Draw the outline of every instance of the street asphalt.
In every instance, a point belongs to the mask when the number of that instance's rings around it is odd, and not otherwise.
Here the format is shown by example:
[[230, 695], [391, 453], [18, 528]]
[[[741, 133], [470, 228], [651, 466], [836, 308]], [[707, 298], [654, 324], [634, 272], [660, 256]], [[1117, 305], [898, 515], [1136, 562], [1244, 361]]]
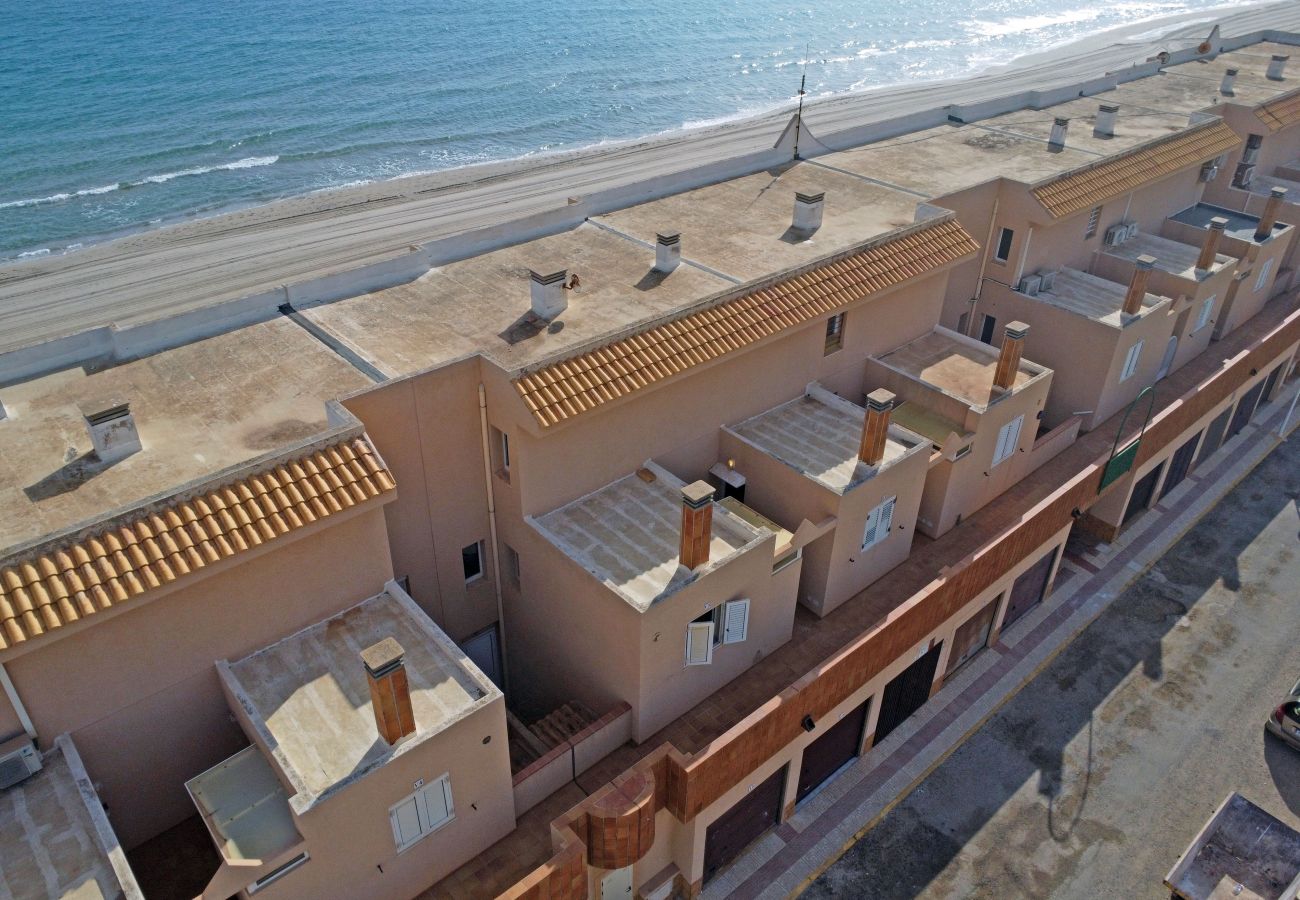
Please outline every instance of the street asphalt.
[[1167, 898], [1161, 879], [1218, 804], [1234, 789], [1294, 827], [1300, 827], [1300, 754], [1264, 732], [1263, 721], [1300, 675], [1300, 435], [1281, 445], [1050, 664], [817, 879], [803, 895], [809, 898], [1146, 898]]

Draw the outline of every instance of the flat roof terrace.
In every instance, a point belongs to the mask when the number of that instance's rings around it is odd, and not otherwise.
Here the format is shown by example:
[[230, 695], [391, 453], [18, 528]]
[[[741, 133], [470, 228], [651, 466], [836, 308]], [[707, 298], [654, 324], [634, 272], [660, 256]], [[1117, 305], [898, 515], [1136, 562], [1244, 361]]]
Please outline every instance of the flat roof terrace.
[[762, 542], [771, 532], [750, 525], [716, 502], [713, 507], [709, 561], [694, 573], [680, 567], [683, 481], [661, 467], [649, 461], [643, 468], [531, 521], [548, 540], [640, 613], [702, 576]]
[[1099, 101], [1118, 103], [1122, 110], [1127, 106], [1155, 111], [1174, 112], [1189, 115], [1194, 112], [1205, 111], [1222, 103], [1229, 102], [1250, 106], [1266, 101], [1290, 89], [1282, 83], [1271, 82], [1259, 83], [1250, 80], [1237, 79], [1233, 96], [1226, 96], [1219, 92], [1223, 71], [1216, 76], [1199, 61], [1169, 68], [1156, 75], [1122, 84], [1116, 88], [1096, 96]]
[[[879, 362], [961, 401], [974, 408], [982, 409], [1004, 393], [994, 388], [993, 380], [1000, 351], [939, 327], [924, 335], [875, 358]], [[1011, 388], [1012, 392], [1020, 389], [1035, 377], [1049, 371], [1022, 358]]]
[[[1246, 242], [1254, 242], [1255, 231], [1260, 222], [1258, 217], [1241, 212], [1203, 203], [1199, 203], [1168, 218], [1173, 221], [1200, 229], [1208, 229], [1212, 218], [1221, 217], [1229, 221], [1225, 231], [1225, 236]], [[1279, 222], [1274, 225], [1270, 236], [1274, 237], [1287, 230], [1290, 226]]]
[[[1102, 248], [1106, 255], [1133, 262], [1143, 255], [1155, 257], [1155, 268], [1167, 273], [1193, 281], [1198, 280], [1196, 265], [1201, 248], [1182, 242], [1143, 232], [1116, 246]], [[1222, 254], [1217, 254], [1209, 272], [1216, 272], [1236, 262], [1236, 258]]]
[[1171, 300], [1147, 292], [1144, 296], [1142, 308], [1136, 317], [1125, 316], [1122, 309], [1128, 286], [1065, 266], [1057, 272], [1054, 287], [1049, 291], [1042, 291], [1035, 297], [1038, 301], [1050, 304], [1066, 311], [1115, 328], [1123, 328], [1127, 323], [1147, 314], [1156, 309], [1167, 307]]
[[[289, 319], [280, 317], [130, 362], [98, 370], [74, 368], [0, 388], [0, 396], [8, 415], [0, 423], [0, 558], [6, 550], [199, 479], [322, 432], [327, 426], [326, 401], [371, 383], [367, 378]], [[111, 465], [103, 465], [94, 454], [80, 405], [113, 399], [129, 402], [143, 449]]]
[[23, 782], [0, 792], [0, 896], [8, 900], [141, 900], [142, 895], [92, 785], [70, 740], [64, 735], [42, 756], [43, 769]]
[[[733, 283], [692, 266], [680, 266], [667, 276], [654, 271], [655, 250], [586, 222], [568, 231], [441, 266], [411, 283], [307, 309], [303, 315], [389, 375], [410, 374], [481, 350], [506, 368], [522, 367], [662, 314], [669, 313], [731, 287]], [[531, 314], [530, 269], [546, 275], [563, 269], [579, 277], [579, 287], [564, 294], [569, 307], [549, 324]]]
[[[884, 187], [815, 163], [801, 162], [669, 196], [598, 217], [596, 221], [653, 246], [657, 233], [680, 232], [683, 257], [741, 281], [757, 279], [778, 270], [800, 265], [913, 223], [920, 197]], [[822, 226], [810, 235], [793, 230], [792, 218], [796, 192], [808, 195], [825, 194]]]
[[[299, 789], [289, 802], [300, 815], [330, 794], [502, 696], [500, 692], [394, 583], [387, 590], [334, 617], [311, 626], [234, 663], [219, 663], [219, 671], [236, 696], [246, 699], [245, 707], [267, 745], [277, 750], [276, 759], [283, 773]], [[393, 748], [378, 737], [361, 651], [391, 636], [403, 647], [416, 731]]]
[[[1062, 117], [1069, 119], [1065, 142], [1065, 148], [1101, 155], [1121, 152], [1142, 143], [1185, 130], [1188, 126], [1188, 114], [1172, 111], [1166, 112], [1143, 108], [1139, 109], [1110, 99], [1108, 92], [1037, 110], [1021, 110], [979, 121], [978, 125], [1047, 142], [1052, 132], [1055, 118]], [[1119, 105], [1112, 136], [1099, 136], [1093, 134], [1098, 111], [1101, 104]]]
[[918, 448], [928, 450], [927, 441], [891, 423], [886, 442], [883, 461], [875, 468], [862, 463], [858, 457], [866, 410], [815, 385], [803, 395], [726, 429], [738, 437], [821, 486], [838, 494], [844, 494]]
[[[1272, 88], [1276, 94], [1300, 86], [1300, 71], [1295, 67], [1300, 61], [1300, 54], [1296, 46], [1264, 41], [1221, 54], [1212, 59], [1196, 60], [1168, 67], [1165, 71], [1220, 82], [1228, 68], [1238, 69], [1238, 75], [1235, 82], [1237, 86], [1252, 84]], [[1282, 81], [1272, 81], [1267, 78], [1267, 71], [1271, 58], [1274, 54], [1292, 57], [1284, 71]]]

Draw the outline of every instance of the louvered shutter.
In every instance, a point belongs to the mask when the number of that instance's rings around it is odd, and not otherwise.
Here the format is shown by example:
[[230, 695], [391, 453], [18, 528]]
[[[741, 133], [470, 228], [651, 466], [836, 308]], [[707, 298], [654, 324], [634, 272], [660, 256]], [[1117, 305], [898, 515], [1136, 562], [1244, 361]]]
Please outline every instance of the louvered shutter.
[[414, 795], [396, 806], [389, 812], [395, 840], [398, 848], [404, 848], [420, 837], [423, 832], [420, 813], [418, 806], [419, 795]]
[[891, 496], [882, 503], [877, 530], [876, 541], [879, 542], [887, 538], [892, 527], [892, 516], [896, 503], [896, 496]]
[[870, 511], [864, 529], [864, 534], [862, 544], [862, 549], [867, 549], [875, 542], [875, 535], [881, 512], [881, 507], [877, 506]]
[[452, 816], [453, 812], [450, 785], [448, 780], [444, 778], [425, 788], [420, 795], [424, 802], [425, 820], [425, 830], [431, 830], [441, 824]]
[[711, 663], [714, 629], [714, 622], [693, 622], [688, 625], [686, 648], [686, 666], [706, 665]]
[[725, 603], [723, 641], [724, 645], [746, 641], [750, 600], [746, 599], [740, 599]]

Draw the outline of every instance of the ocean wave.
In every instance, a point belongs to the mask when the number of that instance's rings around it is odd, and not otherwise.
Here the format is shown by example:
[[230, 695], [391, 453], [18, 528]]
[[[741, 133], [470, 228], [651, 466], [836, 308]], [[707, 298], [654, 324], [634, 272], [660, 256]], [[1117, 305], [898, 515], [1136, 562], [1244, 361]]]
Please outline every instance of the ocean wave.
[[39, 198], [30, 198], [0, 202], [0, 209], [48, 205], [62, 202], [80, 197], [99, 195], [149, 184], [161, 184], [178, 178], [205, 174], [216, 171], [238, 170], [272, 165], [280, 159], [277, 155], [276, 156], [251, 157], [225, 164], [193, 168], [151, 176], [133, 182], [123, 182], [69, 192], [62, 192]]

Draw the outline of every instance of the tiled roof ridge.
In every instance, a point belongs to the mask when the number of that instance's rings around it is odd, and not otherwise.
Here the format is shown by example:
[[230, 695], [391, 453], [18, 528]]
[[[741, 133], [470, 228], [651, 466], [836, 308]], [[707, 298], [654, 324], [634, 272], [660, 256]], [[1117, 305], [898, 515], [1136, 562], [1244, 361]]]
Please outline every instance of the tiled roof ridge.
[[1199, 125], [1143, 143], [1124, 151], [1036, 182], [1030, 188], [1035, 197], [1055, 219], [1082, 210], [1171, 174], [1196, 162], [1217, 156], [1235, 147], [1241, 140], [1221, 118], [1216, 117]]
[[186, 497], [185, 493], [102, 527], [50, 540], [23, 552], [0, 567], [0, 651], [9, 648], [162, 587], [207, 566], [235, 556], [353, 506], [396, 489], [393, 477], [366, 434], [349, 434], [263, 469], [240, 472], [234, 477]]
[[1300, 122], [1300, 87], [1276, 96], [1257, 105], [1256, 110], [1258, 117], [1274, 132], [1286, 127]]
[[726, 292], [693, 309], [645, 324], [634, 331], [597, 343], [520, 373], [513, 384], [538, 423], [545, 428], [776, 334], [977, 252], [978, 245], [951, 213], [913, 225], [798, 268]]

